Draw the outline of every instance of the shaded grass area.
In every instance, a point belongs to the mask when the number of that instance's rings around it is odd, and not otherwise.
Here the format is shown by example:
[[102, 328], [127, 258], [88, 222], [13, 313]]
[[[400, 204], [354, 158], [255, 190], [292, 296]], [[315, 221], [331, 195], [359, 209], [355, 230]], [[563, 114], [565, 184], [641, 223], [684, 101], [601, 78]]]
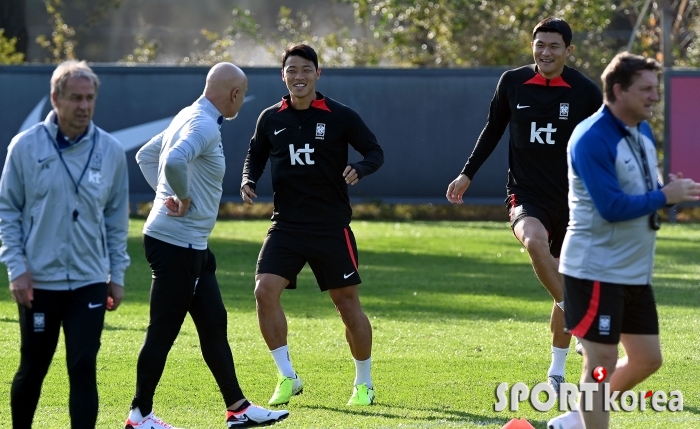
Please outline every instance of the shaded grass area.
[[[288, 404], [293, 416], [278, 427], [311, 428], [430, 428], [434, 427], [499, 428], [513, 417], [525, 417], [539, 429], [558, 412], [539, 413], [523, 403], [518, 412], [494, 413], [494, 391], [499, 382], [535, 384], [544, 380], [549, 362], [549, 316], [551, 300], [533, 275], [528, 258], [505, 222], [356, 222], [352, 223], [360, 251], [361, 298], [374, 330], [373, 377], [377, 392], [377, 405], [364, 410], [345, 407], [355, 374], [341, 323], [327, 294], [319, 292], [310, 270], [306, 267], [299, 276], [299, 289], [283, 293], [283, 304], [289, 321], [289, 343], [295, 368], [305, 382], [305, 392]], [[680, 413], [620, 413], [613, 416], [614, 428], [700, 427], [698, 373], [700, 350], [693, 331], [700, 319], [699, 264], [700, 225], [664, 225], [659, 236], [654, 283], [659, 307], [665, 363], [660, 371], [637, 389], [683, 390], [686, 410]], [[242, 387], [251, 400], [264, 404], [273, 390], [277, 371], [257, 328], [253, 293], [255, 261], [269, 223], [265, 221], [220, 221], [209, 244], [217, 257], [219, 282], [229, 314], [229, 337]], [[136, 359], [147, 323], [150, 273], [141, 248], [140, 232], [143, 220], [132, 220], [129, 247], [133, 263], [127, 274], [126, 301], [118, 311], [107, 316], [98, 370], [101, 400], [98, 428], [111, 428], [123, 425], [134, 388]], [[223, 427], [223, 403], [212, 377], [201, 358], [196, 332], [189, 317], [172, 351], [155, 399], [155, 412], [174, 425], [190, 428]], [[61, 343], [45, 383], [34, 427], [69, 427], [64, 352]], [[0, 394], [8, 399], [10, 383], [19, 358], [16, 308], [9, 297], [6, 280], [0, 281]], [[567, 365], [567, 380], [579, 378], [581, 358], [573, 353]], [[9, 406], [0, 407], [0, 421], [9, 422]]]

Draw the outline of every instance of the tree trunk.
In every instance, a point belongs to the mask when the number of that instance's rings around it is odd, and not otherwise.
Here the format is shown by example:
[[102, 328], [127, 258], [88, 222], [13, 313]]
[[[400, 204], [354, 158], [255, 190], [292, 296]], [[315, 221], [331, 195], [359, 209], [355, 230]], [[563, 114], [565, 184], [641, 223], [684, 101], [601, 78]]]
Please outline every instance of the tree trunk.
[[0, 3], [0, 28], [4, 28], [4, 37], [9, 38], [18, 38], [15, 47], [17, 52], [24, 53], [26, 58], [28, 43], [28, 37], [26, 17], [26, 0], [2, 0]]

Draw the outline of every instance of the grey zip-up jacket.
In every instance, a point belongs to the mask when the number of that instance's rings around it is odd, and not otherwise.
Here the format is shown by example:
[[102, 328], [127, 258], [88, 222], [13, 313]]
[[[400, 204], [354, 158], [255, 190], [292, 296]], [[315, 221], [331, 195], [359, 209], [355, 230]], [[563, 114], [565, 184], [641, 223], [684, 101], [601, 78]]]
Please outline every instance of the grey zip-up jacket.
[[[79, 141], [60, 151], [65, 164], [61, 161], [56, 140], [58, 128], [55, 111], [51, 111], [43, 122], [14, 137], [10, 144], [0, 182], [0, 261], [6, 265], [10, 281], [29, 271], [34, 281], [34, 288], [62, 290], [94, 283], [111, 281], [123, 286], [125, 270], [131, 261], [127, 253], [128, 217], [128, 177], [125, 153], [120, 142], [90, 122], [86, 135]], [[79, 185], [76, 193], [76, 181]]]
[[[206, 97], [200, 96], [193, 104], [181, 110], [172, 121], [166, 130], [154, 137], [137, 152], [136, 160], [146, 180], [156, 193], [153, 205], [143, 230], [144, 234], [173, 245], [202, 250], [207, 248], [207, 241], [215, 225], [223, 188], [223, 180], [226, 166], [221, 137], [220, 128], [223, 118], [216, 108]], [[184, 217], [167, 216], [168, 208], [163, 204], [169, 196], [176, 196], [180, 199], [191, 197], [191, 204], [188, 211]]]

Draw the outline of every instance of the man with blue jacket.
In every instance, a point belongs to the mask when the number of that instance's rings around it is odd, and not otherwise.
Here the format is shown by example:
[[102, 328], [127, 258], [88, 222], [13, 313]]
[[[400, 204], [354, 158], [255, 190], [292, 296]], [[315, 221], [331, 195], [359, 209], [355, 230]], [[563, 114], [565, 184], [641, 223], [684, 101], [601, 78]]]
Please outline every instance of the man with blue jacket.
[[51, 100], [53, 108], [44, 121], [15, 136], [11, 142], [0, 181], [0, 259], [7, 267], [12, 297], [18, 303], [21, 340], [20, 365], [12, 383], [11, 394], [12, 424], [15, 429], [31, 428], [43, 381], [52, 360], [62, 325], [66, 343], [66, 357], [70, 387], [69, 408], [72, 428], [94, 429], [98, 411], [98, 398], [96, 378], [96, 361], [106, 310], [117, 310], [123, 296], [124, 274], [130, 261], [127, 251], [128, 215], [128, 176], [124, 150], [116, 139], [94, 125], [92, 120], [99, 83], [98, 76], [84, 63], [71, 60], [58, 65], [51, 78]]
[[[626, 53], [617, 54], [602, 75], [605, 102], [602, 108], [575, 128], [568, 145], [568, 164], [570, 217], [559, 267], [565, 282], [565, 318], [567, 331], [581, 339], [584, 360], [581, 383], [589, 383], [598, 387], [591, 397], [581, 394], [580, 411], [574, 410], [550, 421], [548, 429], [608, 429], [609, 415], [605, 392], [628, 391], [658, 370], [662, 362], [659, 338], [659, 324], [654, 295], [651, 286], [656, 232], [659, 228], [657, 210], [668, 204], [699, 200], [700, 184], [676, 174], [669, 175], [670, 182], [663, 187], [658, 184], [656, 148], [652, 131], [646, 120], [651, 118], [654, 104], [659, 101], [658, 89], [661, 66], [654, 60]], [[618, 343], [622, 343], [626, 355], [618, 360]]]

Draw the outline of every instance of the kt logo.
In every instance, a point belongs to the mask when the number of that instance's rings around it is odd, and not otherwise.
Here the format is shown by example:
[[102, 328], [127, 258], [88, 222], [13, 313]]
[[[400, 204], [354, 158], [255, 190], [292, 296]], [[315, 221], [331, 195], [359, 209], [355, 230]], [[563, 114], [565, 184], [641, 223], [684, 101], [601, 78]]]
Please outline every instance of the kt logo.
[[[537, 124], [533, 121], [531, 124], [531, 129], [530, 142], [533, 143], [536, 141], [540, 144], [545, 144], [545, 140], [547, 144], [555, 144], [555, 142], [552, 138], [552, 134], [558, 130], [552, 127], [552, 123], [548, 123], [546, 127], [541, 128], [537, 128]], [[544, 142], [540, 134], [544, 132], [546, 135]]]
[[[293, 144], [289, 144], [289, 148], [291, 163], [292, 166], [297, 164], [304, 165], [312, 165], [316, 163], [311, 159], [310, 154], [314, 153], [314, 149], [310, 147], [308, 143], [306, 143], [303, 149], [297, 149], [296, 152]], [[301, 155], [304, 154], [304, 161], [302, 161]]]

